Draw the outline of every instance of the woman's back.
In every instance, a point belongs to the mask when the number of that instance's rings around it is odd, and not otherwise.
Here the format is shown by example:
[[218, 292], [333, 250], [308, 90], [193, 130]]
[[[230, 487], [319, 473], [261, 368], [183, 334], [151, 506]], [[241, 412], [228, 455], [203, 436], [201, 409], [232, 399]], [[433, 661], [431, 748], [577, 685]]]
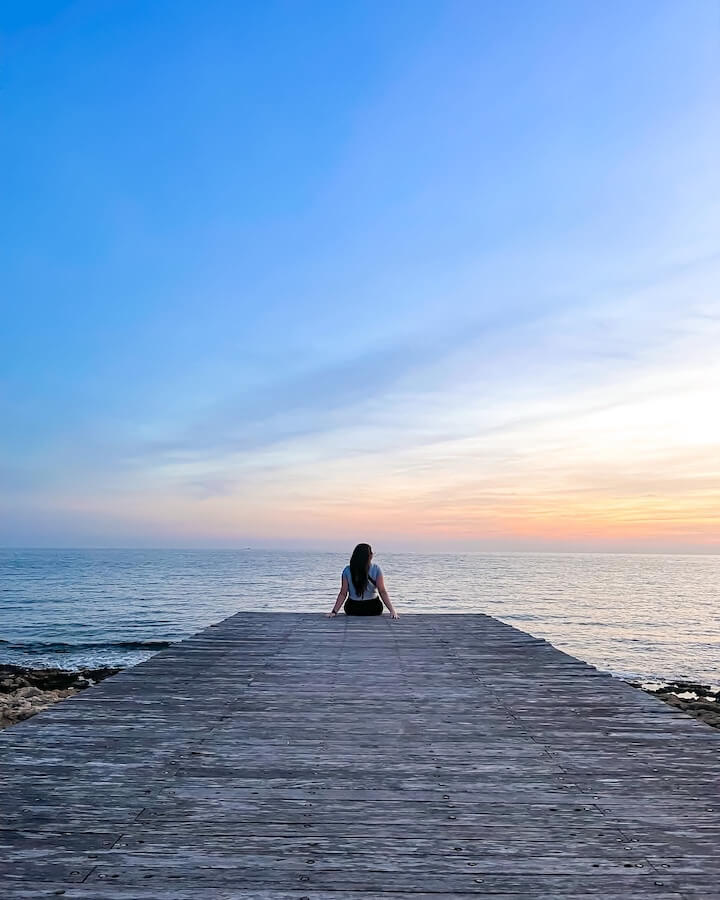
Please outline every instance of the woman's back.
[[343, 578], [347, 580], [349, 594], [350, 598], [357, 601], [374, 599], [378, 596], [377, 585], [377, 581], [382, 575], [382, 569], [376, 564], [370, 564], [368, 572], [368, 577], [366, 585], [362, 595], [359, 595], [352, 579], [350, 565], [346, 566], [342, 573]]
[[349, 565], [342, 570], [341, 587], [332, 610], [327, 616], [335, 617], [343, 604], [346, 615], [374, 616], [382, 614], [384, 604], [394, 619], [398, 619], [397, 614], [388, 595], [382, 570], [378, 565], [372, 563], [373, 551], [368, 543], [357, 544], [352, 554]]

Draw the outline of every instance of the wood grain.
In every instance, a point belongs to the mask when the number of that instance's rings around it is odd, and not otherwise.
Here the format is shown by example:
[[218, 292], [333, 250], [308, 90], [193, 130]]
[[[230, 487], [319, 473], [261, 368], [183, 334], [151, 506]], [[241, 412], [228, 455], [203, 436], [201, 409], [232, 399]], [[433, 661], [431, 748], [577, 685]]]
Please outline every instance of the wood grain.
[[319, 615], [241, 613], [0, 734], [0, 897], [10, 900], [63, 896], [67, 900], [187, 900], [346, 900], [491, 896], [537, 898], [720, 897], [717, 843], [720, 832], [720, 733], [531, 636], [484, 615], [409, 615], [394, 623], [389, 618], [328, 620]]

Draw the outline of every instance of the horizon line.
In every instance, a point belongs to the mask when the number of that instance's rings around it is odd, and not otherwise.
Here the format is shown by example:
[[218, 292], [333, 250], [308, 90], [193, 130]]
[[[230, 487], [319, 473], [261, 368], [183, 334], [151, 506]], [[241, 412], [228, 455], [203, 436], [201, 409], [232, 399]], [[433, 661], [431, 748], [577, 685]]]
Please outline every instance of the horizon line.
[[[0, 552], [7, 551], [75, 551], [79, 552], [96, 551], [169, 552], [238, 552], [316, 554], [328, 554], [339, 555], [346, 551], [315, 548], [265, 547], [253, 547], [249, 546], [237, 547], [226, 546], [210, 547], [188, 546], [41, 546], [6, 546], [0, 546]], [[720, 550], [675, 551], [659, 550], [527, 550], [438, 550], [416, 551], [392, 550], [382, 551], [382, 555], [395, 556], [426, 556], [430, 555], [445, 556], [488, 555], [556, 555], [651, 556], [720, 556]]]

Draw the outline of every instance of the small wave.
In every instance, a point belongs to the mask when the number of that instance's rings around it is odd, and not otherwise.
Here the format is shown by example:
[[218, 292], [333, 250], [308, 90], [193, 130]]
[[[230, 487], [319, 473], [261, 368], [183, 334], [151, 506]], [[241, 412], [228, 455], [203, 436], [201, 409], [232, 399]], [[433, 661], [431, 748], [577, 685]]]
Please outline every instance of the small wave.
[[20, 651], [27, 654], [70, 653], [92, 650], [141, 650], [156, 651], [170, 647], [173, 642], [165, 640], [129, 641], [105, 642], [83, 642], [73, 643], [46, 641], [14, 642], [0, 639], [0, 643], [12, 650]]

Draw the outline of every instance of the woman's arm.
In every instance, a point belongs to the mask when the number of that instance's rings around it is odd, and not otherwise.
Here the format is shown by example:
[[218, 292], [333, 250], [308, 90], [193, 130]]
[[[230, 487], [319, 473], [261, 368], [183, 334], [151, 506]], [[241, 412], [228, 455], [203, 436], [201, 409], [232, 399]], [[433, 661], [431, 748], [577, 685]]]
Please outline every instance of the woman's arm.
[[336, 616], [348, 595], [349, 588], [348, 587], [348, 583], [346, 578], [343, 574], [341, 582], [341, 588], [337, 596], [335, 603], [331, 612], [327, 614], [327, 617], [332, 617]]
[[391, 615], [392, 619], [398, 619], [398, 614], [394, 608], [386, 589], [384, 581], [384, 577], [381, 573], [377, 578], [376, 585], [381, 598]]

